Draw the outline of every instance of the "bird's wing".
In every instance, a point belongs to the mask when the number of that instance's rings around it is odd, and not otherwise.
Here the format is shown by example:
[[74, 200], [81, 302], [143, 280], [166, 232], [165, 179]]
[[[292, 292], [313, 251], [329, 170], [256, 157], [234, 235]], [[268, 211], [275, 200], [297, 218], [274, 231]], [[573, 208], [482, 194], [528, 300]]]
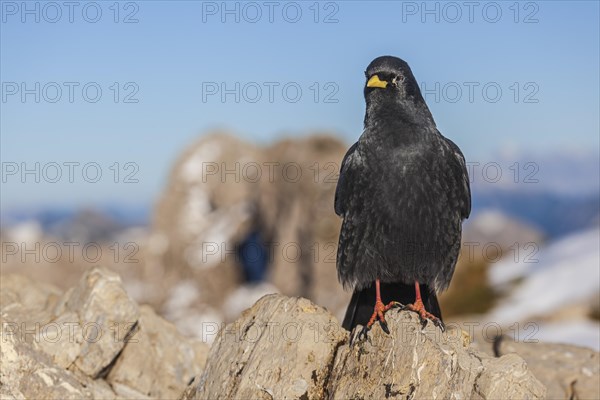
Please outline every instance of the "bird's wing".
[[344, 157], [340, 168], [340, 172], [336, 188], [334, 205], [335, 211], [338, 216], [342, 216], [346, 209], [345, 204], [345, 200], [348, 196], [348, 186], [349, 182], [348, 175], [348, 170], [350, 166], [349, 158], [351, 158], [355, 151], [358, 144], [358, 141], [351, 146], [347, 152]]
[[461, 216], [464, 220], [469, 217], [471, 210], [471, 194], [469, 178], [464, 157], [459, 147], [451, 140], [443, 136], [442, 136], [444, 143], [448, 146], [450, 163], [454, 176], [458, 177], [457, 181], [460, 191], [459, 195]]

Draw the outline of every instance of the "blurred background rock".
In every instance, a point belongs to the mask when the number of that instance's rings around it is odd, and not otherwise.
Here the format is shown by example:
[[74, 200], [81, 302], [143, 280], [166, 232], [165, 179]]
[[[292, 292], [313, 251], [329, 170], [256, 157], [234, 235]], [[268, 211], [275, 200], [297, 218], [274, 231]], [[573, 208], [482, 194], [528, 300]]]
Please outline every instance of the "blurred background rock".
[[[348, 145], [331, 134], [321, 132], [301, 138], [286, 138], [262, 147], [242, 140], [232, 133], [216, 131], [201, 136], [181, 152], [154, 207], [149, 210], [115, 207], [75, 210], [38, 210], [28, 213], [3, 210], [1, 275], [13, 272], [65, 289], [76, 284], [84, 270], [100, 264], [119, 273], [130, 296], [139, 304], [148, 304], [186, 335], [210, 341], [215, 324], [231, 321], [263, 295], [276, 292], [309, 298], [341, 319], [350, 296], [337, 281], [335, 261], [340, 222], [332, 208], [339, 167]], [[476, 324], [476, 339], [490, 341], [498, 334], [600, 347], [599, 304], [599, 194], [553, 191], [546, 187], [523, 191], [473, 179], [473, 184], [473, 214], [464, 227], [462, 251], [450, 289], [441, 296], [442, 309], [449, 322]], [[564, 167], [551, 179], [559, 185], [571, 164], [563, 159]]]

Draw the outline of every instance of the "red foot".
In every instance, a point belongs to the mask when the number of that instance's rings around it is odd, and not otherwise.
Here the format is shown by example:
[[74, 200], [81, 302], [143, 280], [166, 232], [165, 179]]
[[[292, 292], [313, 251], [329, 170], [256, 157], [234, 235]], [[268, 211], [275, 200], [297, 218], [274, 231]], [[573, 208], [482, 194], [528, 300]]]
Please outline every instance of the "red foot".
[[378, 318], [381, 324], [386, 324], [384, 313], [390, 309], [397, 303], [391, 301], [388, 305], [384, 305], [381, 301], [377, 300], [375, 305], [373, 313], [367, 325], [368, 330], [375, 323]]
[[[359, 340], [366, 338], [368, 332], [377, 319], [379, 320], [381, 328], [386, 334], [390, 334], [389, 329], [385, 320], [384, 313], [393, 307], [399, 304], [396, 302], [391, 302], [387, 305], [385, 305], [379, 300], [377, 300], [374, 309], [374, 311], [369, 321], [362, 329], [358, 335]], [[353, 343], [353, 339], [351, 339], [351, 344]]]
[[412, 311], [417, 313], [421, 320], [423, 326], [427, 325], [426, 324], [427, 320], [431, 321], [443, 331], [445, 328], [442, 322], [434, 315], [428, 312], [425, 308], [421, 298], [417, 298], [417, 300], [412, 304], [404, 305], [403, 309]]

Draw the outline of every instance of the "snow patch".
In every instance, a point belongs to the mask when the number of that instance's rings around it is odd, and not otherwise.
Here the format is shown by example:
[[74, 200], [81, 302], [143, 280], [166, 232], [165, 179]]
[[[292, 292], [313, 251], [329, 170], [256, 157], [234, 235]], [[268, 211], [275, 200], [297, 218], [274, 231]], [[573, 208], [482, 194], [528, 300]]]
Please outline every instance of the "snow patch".
[[571, 235], [544, 248], [539, 253], [538, 262], [529, 264], [525, 262], [513, 263], [507, 260], [500, 262], [492, 267], [490, 271], [490, 279], [493, 286], [504, 284], [516, 278], [525, 277], [524, 282], [514, 289], [507, 299], [490, 313], [490, 318], [501, 324], [522, 321], [531, 316], [541, 316], [550, 314], [558, 308], [585, 300], [597, 294], [600, 290], [600, 250], [599, 245], [600, 231], [598, 228]]
[[593, 321], [568, 321], [553, 323], [541, 324], [535, 338], [543, 342], [564, 343], [577, 345], [591, 348], [600, 351], [600, 324]]

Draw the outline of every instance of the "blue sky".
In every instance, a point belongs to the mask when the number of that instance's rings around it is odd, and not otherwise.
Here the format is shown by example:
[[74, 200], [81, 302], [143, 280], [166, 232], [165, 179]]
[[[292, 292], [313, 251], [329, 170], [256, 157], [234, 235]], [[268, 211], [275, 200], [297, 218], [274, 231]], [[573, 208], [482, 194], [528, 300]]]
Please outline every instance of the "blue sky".
[[[471, 10], [462, 2], [378, 2], [356, 1], [326, 2], [272, 2], [272, 9], [262, 3], [179, 1], [118, 2], [118, 16], [113, 2], [76, 2], [70, 23], [69, 9], [58, 1], [60, 16], [56, 7], [33, 1], [25, 3], [34, 13], [25, 13], [22, 2], [1, 1], [1, 156], [5, 175], [1, 197], [3, 209], [21, 206], [152, 202], [157, 196], [177, 155], [199, 135], [214, 127], [224, 127], [252, 142], [267, 143], [284, 135], [304, 135], [316, 130], [332, 132], [351, 144], [362, 131], [364, 68], [375, 57], [389, 53], [407, 59], [418, 81], [429, 90], [425, 97], [442, 132], [460, 145], [468, 159], [489, 159], [502, 152], [599, 151], [599, 3], [595, 1], [476, 2]], [[58, 164], [63, 175], [56, 184], [27, 174], [24, 184], [18, 174], [6, 175], [9, 168], [34, 168], [37, 161], [41, 167]], [[102, 177], [96, 184], [82, 180], [80, 168], [87, 165], [102, 171]], [[239, 83], [239, 103], [231, 93], [222, 101], [220, 93], [210, 94], [207, 89], [233, 88]], [[73, 183], [68, 181], [66, 162], [75, 162]], [[123, 183], [126, 173], [133, 173], [138, 183]], [[33, 92], [22, 99], [22, 84]], [[293, 102], [298, 87], [303, 93]], [[223, 7], [239, 12], [225, 14]], [[45, 171], [54, 176], [54, 166]]]

